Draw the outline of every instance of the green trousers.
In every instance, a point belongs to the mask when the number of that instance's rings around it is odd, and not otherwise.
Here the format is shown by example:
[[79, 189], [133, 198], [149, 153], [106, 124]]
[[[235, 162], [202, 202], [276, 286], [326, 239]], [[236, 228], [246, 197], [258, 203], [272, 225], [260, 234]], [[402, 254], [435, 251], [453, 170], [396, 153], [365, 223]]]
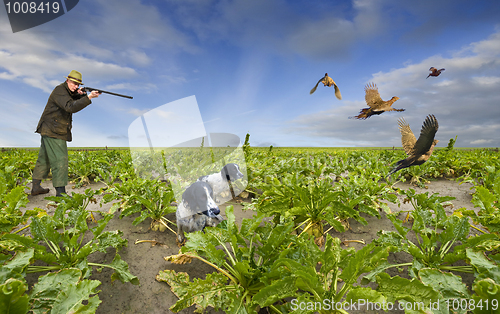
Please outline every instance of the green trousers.
[[68, 156], [67, 143], [65, 140], [52, 138], [47, 136], [42, 136], [40, 149], [33, 173], [33, 179], [41, 180], [47, 178], [50, 170], [52, 170], [52, 182], [54, 187], [62, 187], [68, 185]]

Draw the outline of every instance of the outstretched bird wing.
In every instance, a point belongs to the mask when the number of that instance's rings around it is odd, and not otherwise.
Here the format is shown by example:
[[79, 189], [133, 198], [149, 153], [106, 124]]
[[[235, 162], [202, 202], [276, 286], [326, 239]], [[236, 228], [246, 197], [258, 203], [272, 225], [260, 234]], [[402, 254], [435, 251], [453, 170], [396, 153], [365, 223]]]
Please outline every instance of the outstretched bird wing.
[[338, 87], [334, 81], [333, 83], [335, 91], [335, 95], [337, 98], [337, 99], [341, 100], [342, 98], [340, 91]]
[[413, 154], [419, 155], [424, 154], [429, 151], [433, 143], [435, 135], [439, 127], [438, 122], [434, 115], [430, 114], [426, 118], [423, 123], [420, 135], [414, 146]]
[[[432, 152], [429, 150], [435, 145], [434, 140], [435, 135], [438, 129], [438, 124], [437, 120], [434, 115], [428, 115], [424, 121], [421, 131], [420, 135], [413, 148], [410, 156], [405, 159], [398, 161], [393, 169], [389, 172], [387, 176], [389, 176], [394, 173], [404, 168], [409, 167], [413, 165], [419, 165], [426, 161], [429, 157]], [[400, 123], [400, 127], [403, 138], [402, 141], [406, 152], [406, 149], [404, 139], [406, 132], [410, 129], [405, 127], [406, 123]], [[418, 161], [422, 157], [424, 157], [423, 160]], [[414, 162], [419, 161], [418, 164]]]
[[401, 137], [402, 145], [407, 155], [412, 155], [414, 150], [415, 144], [417, 140], [412, 131], [409, 125], [405, 120], [404, 118], [400, 118], [398, 121], [399, 127], [401, 133], [402, 139]]
[[313, 94], [316, 90], [319, 84], [319, 83], [323, 82], [324, 85], [327, 86], [325, 85], [331, 86], [330, 81], [333, 83], [333, 79], [330, 78], [326, 72], [325, 75], [325, 76], [320, 79], [317, 83], [313, 89], [311, 89], [310, 94]]
[[320, 82], [322, 82], [324, 78], [321, 78], [314, 87], [314, 88], [311, 89], [310, 94], [313, 94], [316, 90]]
[[378, 91], [378, 87], [373, 83], [370, 83], [365, 86], [365, 100], [368, 106], [373, 109], [377, 109], [382, 106], [385, 102], [382, 100]]

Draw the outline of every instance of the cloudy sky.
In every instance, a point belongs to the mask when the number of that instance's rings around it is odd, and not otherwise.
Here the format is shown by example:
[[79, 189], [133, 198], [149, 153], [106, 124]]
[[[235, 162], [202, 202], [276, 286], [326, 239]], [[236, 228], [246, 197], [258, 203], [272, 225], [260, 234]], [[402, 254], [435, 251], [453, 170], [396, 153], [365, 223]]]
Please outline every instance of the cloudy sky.
[[[500, 5], [497, 0], [481, 1], [459, 0], [402, 0], [300, 1], [266, 0], [211, 1], [183, 0], [85, 0], [59, 18], [28, 30], [13, 33], [4, 7], [0, 8], [0, 111], [3, 121], [0, 125], [0, 147], [39, 147], [40, 137], [34, 131], [51, 91], [73, 69], [81, 71], [86, 85], [133, 96], [133, 100], [103, 94], [88, 107], [73, 116], [73, 141], [68, 146], [129, 146], [128, 129], [133, 122], [149, 110], [194, 95], [207, 131], [237, 134], [242, 140], [249, 132], [251, 146], [401, 146], [397, 119], [404, 116], [417, 136], [427, 114], [435, 114], [440, 126], [436, 137], [444, 147], [449, 139], [458, 135], [457, 147], [500, 147]], [[396, 95], [400, 98], [393, 106], [407, 111], [386, 113], [363, 121], [349, 118], [365, 107], [364, 86], [371, 82], [376, 83], [384, 101]], [[342, 94], [342, 101], [335, 98], [333, 88], [320, 86], [312, 96], [308, 92], [326, 72], [335, 80]], [[431, 66], [447, 69], [438, 77], [426, 78]], [[187, 132], [177, 125], [173, 128], [165, 121], [165, 132]]]

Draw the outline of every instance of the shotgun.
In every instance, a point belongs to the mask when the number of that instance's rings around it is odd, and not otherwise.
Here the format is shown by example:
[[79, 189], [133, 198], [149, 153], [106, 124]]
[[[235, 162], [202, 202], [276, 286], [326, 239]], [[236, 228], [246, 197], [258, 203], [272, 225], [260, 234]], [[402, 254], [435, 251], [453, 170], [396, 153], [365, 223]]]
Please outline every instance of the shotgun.
[[112, 95], [126, 98], [131, 99], [133, 99], [133, 97], [131, 96], [124, 95], [107, 91], [102, 90], [100, 89], [89, 87], [83, 87], [80, 89], [84, 92], [91, 92], [95, 90], [99, 92], [100, 94], [103, 93], [109, 94]]

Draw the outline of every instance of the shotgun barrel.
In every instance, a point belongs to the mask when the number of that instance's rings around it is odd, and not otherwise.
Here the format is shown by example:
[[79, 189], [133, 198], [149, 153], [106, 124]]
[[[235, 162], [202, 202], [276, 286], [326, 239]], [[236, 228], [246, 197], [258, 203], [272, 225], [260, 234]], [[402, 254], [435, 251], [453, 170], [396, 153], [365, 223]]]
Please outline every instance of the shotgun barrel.
[[89, 87], [82, 87], [82, 91], [87, 92], [91, 92], [95, 90], [99, 92], [100, 93], [104, 93], [112, 95], [126, 98], [131, 99], [133, 99], [133, 97], [131, 96], [124, 95], [116, 93], [103, 90], [95, 88]]

